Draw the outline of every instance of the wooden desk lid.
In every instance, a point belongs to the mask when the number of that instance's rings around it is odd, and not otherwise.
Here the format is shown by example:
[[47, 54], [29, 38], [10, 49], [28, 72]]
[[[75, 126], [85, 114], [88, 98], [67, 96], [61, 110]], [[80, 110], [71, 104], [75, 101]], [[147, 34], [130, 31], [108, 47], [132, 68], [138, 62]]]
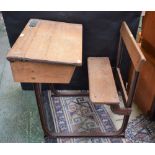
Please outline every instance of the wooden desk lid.
[[55, 63], [68, 64], [80, 66], [82, 65], [82, 25], [80, 24], [76, 24], [60, 22], [44, 20], [36, 19], [31, 19], [26, 26], [9, 52], [7, 56], [7, 59], [11, 61], [19, 60], [23, 60], [41, 62]]

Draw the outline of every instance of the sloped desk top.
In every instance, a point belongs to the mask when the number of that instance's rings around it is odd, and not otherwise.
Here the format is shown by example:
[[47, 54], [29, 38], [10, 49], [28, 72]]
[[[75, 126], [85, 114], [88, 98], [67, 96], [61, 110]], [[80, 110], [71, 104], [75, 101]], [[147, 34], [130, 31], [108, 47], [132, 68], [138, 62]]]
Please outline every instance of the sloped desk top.
[[82, 25], [80, 24], [65, 23], [63, 22], [52, 21], [36, 19], [31, 19], [27, 24], [15, 43], [8, 54], [7, 57], [8, 60], [23, 60], [39, 62], [57, 63], [66, 64], [70, 64], [78, 66], [82, 66]]
[[82, 66], [82, 24], [76, 24], [60, 22], [43, 20], [37, 19], [31, 19], [26, 26], [9, 52], [7, 58], [10, 62], [13, 75], [14, 81], [18, 82], [39, 83], [70, 83], [73, 74], [76, 66]]

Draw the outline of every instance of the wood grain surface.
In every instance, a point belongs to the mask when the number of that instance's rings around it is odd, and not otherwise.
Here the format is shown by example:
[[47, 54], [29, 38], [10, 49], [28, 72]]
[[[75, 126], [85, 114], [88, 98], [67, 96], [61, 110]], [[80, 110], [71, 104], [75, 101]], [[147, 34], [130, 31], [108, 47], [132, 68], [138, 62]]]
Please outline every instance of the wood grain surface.
[[133, 64], [136, 71], [138, 71], [142, 68], [141, 67], [146, 60], [141, 50], [137, 44], [129, 28], [126, 23], [127, 22], [123, 22], [120, 30], [120, 33], [123, 40], [127, 49]]
[[108, 104], [119, 104], [119, 100], [117, 92], [113, 75], [109, 59], [108, 57], [89, 57], [88, 60], [88, 66], [89, 84], [90, 98], [93, 103]]
[[11, 67], [13, 76], [14, 77], [14, 81], [19, 82], [39, 83], [69, 83], [71, 79], [75, 69], [75, 66], [59, 64], [54, 64], [35, 62], [26, 62], [16, 61], [11, 63]]
[[25, 60], [39, 62], [58, 63], [75, 65], [80, 66], [82, 65], [82, 25], [80, 24], [76, 24], [60, 22], [44, 20], [35, 19], [31, 19], [26, 26], [9, 52], [7, 56], [8, 60]]

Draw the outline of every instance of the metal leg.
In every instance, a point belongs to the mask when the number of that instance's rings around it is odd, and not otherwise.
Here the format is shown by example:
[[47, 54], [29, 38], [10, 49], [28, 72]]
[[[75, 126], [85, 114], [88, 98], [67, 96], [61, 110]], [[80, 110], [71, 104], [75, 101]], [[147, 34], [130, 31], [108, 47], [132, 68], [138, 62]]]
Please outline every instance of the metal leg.
[[44, 133], [44, 135], [45, 137], [50, 135], [51, 136], [52, 136], [50, 131], [48, 129], [45, 117], [45, 113], [43, 105], [42, 96], [41, 88], [41, 84], [37, 83], [34, 83], [33, 85], [35, 93], [37, 104], [40, 117], [41, 123]]
[[126, 115], [128, 116], [124, 116], [123, 122], [121, 128], [119, 130], [120, 134], [123, 133], [125, 134], [125, 131], [127, 127], [130, 115]]

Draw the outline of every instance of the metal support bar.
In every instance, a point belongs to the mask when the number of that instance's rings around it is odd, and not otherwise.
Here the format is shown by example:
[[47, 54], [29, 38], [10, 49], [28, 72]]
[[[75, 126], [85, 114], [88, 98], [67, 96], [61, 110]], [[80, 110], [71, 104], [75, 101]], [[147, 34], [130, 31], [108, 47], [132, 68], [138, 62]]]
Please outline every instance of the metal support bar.
[[114, 133], [110, 132], [108, 133], [98, 132], [83, 132], [79, 133], [52, 133], [52, 137], [50, 138], [75, 138], [90, 137], [123, 137], [126, 135], [124, 134], [120, 134], [117, 132], [112, 132]]
[[33, 85], [35, 93], [37, 104], [40, 118], [42, 127], [44, 132], [44, 135], [47, 136], [49, 135], [52, 136], [49, 130], [48, 129], [48, 128], [45, 116], [45, 111], [43, 105], [42, 97], [41, 84], [37, 83], [34, 83]]
[[50, 89], [53, 94], [53, 96], [58, 97], [62, 96], [60, 97], [66, 97], [71, 96], [69, 97], [74, 96], [88, 96], [89, 94], [89, 92], [82, 92], [76, 93], [78, 92], [73, 93], [69, 92], [59, 92], [56, 90], [55, 89], [53, 84], [49, 84]]
[[123, 116], [127, 115], [130, 115], [131, 113], [131, 108], [122, 108], [118, 105], [110, 105], [111, 111], [116, 114], [121, 115], [125, 115]]

